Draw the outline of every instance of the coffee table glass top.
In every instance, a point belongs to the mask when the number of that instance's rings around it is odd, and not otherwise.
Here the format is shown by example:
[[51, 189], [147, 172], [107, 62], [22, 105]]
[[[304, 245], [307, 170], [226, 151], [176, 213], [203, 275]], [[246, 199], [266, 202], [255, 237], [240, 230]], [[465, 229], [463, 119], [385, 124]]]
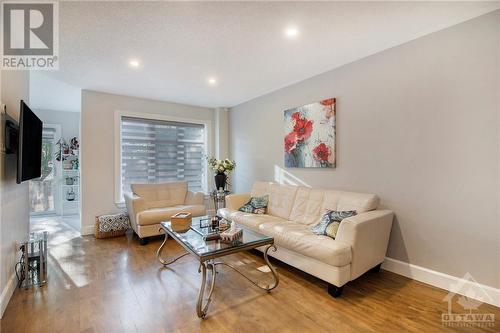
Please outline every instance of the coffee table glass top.
[[232, 243], [224, 243], [219, 240], [205, 241], [201, 234], [207, 235], [206, 234], [211, 232], [211, 228], [200, 228], [200, 219], [206, 218], [206, 216], [202, 217], [193, 217], [191, 229], [185, 232], [177, 232], [172, 230], [170, 221], [161, 223], [162, 228], [172, 237], [176, 239], [184, 248], [193, 254], [201, 258], [210, 257], [218, 257], [237, 252], [241, 250], [254, 248], [268, 244], [273, 244], [274, 240], [273, 238], [248, 229], [240, 225], [237, 226], [243, 230], [243, 236], [238, 242]]

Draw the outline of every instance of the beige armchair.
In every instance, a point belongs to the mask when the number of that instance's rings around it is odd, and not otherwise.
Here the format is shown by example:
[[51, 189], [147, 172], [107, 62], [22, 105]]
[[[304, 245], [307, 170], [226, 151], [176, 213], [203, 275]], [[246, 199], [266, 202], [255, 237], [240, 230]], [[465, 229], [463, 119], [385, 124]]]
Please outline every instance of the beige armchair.
[[160, 230], [160, 222], [167, 221], [178, 212], [189, 212], [194, 216], [202, 216], [206, 214], [206, 208], [204, 204], [204, 195], [201, 191], [195, 193], [188, 190], [187, 182], [171, 182], [173, 183], [153, 184], [131, 184], [132, 193], [125, 193], [125, 199], [126, 205], [133, 230], [139, 236], [141, 245], [147, 244], [148, 237], [161, 234]]

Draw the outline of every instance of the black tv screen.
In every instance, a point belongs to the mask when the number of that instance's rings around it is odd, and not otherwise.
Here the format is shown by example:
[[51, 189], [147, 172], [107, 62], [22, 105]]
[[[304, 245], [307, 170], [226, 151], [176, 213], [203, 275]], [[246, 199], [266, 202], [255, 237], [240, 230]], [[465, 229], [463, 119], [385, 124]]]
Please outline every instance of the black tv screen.
[[36, 178], [41, 177], [41, 169], [42, 139], [43, 123], [21, 99], [20, 106], [19, 131], [17, 165], [17, 183]]

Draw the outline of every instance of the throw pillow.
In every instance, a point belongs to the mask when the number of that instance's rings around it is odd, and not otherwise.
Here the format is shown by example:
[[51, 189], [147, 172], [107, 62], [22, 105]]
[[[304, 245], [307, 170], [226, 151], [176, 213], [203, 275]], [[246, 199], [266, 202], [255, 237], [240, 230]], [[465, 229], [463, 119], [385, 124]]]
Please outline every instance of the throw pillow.
[[240, 208], [239, 207], [239, 211], [256, 214], [265, 214], [267, 208], [269, 196], [265, 195], [266, 196], [258, 197], [253, 197], [244, 205]]
[[322, 217], [319, 223], [312, 227], [311, 229], [315, 234], [322, 235], [326, 235], [335, 239], [340, 223], [344, 219], [356, 215], [356, 211], [332, 211], [328, 210]]

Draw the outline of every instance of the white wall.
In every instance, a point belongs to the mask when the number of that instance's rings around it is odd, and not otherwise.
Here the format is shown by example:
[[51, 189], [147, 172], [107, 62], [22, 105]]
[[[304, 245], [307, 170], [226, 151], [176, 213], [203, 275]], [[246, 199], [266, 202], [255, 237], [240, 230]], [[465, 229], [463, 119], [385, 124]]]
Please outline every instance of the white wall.
[[229, 157], [229, 135], [228, 131], [229, 113], [229, 108], [216, 108], [214, 111], [215, 121], [215, 144], [216, 148], [215, 153], [215, 157], [219, 159], [225, 159]]
[[93, 232], [94, 220], [96, 215], [112, 213], [119, 211], [114, 202], [114, 184], [115, 180], [114, 165], [114, 110], [124, 111], [139, 112], [208, 121], [211, 123], [212, 133], [209, 139], [209, 145], [213, 148], [215, 143], [214, 134], [214, 110], [212, 109], [173, 103], [150, 100], [125, 96], [82, 90], [81, 130], [81, 176], [82, 234], [89, 234]]
[[30, 105], [32, 109], [56, 110], [66, 112], [81, 112], [81, 88], [69, 84], [59, 80], [49, 75], [44, 71], [32, 71], [30, 79]]
[[[282, 89], [232, 108], [230, 112], [230, 151], [237, 164], [235, 175], [236, 192], [248, 191], [255, 180], [273, 180], [285, 174], [293, 182], [312, 186], [375, 193], [380, 196], [382, 205], [396, 212], [387, 256], [458, 277], [470, 272], [478, 282], [500, 288], [499, 167], [499, 52], [500, 10], [479, 18], [421, 38]], [[337, 151], [338, 165], [336, 169], [283, 169], [283, 110], [330, 97], [337, 97]]]
[[[19, 258], [19, 254], [17, 250], [17, 241], [21, 240], [27, 237], [29, 230], [29, 205], [28, 182], [21, 184], [16, 184], [16, 155], [6, 155], [2, 149], [0, 153], [0, 314], [2, 315], [15, 288], [17, 282], [14, 275], [14, 268], [15, 264]], [[17, 121], [19, 118], [19, 101], [22, 99], [29, 104], [29, 71], [2, 71], [1, 76], [1, 93], [0, 98], [7, 106], [7, 113]], [[3, 131], [5, 118], [2, 113], [0, 146], [4, 148], [4, 135]]]
[[61, 135], [69, 144], [69, 140], [74, 137], [80, 138], [80, 112], [75, 112], [61, 111], [42, 109], [33, 109], [37, 116], [42, 120], [44, 124], [56, 124], [61, 126]]

